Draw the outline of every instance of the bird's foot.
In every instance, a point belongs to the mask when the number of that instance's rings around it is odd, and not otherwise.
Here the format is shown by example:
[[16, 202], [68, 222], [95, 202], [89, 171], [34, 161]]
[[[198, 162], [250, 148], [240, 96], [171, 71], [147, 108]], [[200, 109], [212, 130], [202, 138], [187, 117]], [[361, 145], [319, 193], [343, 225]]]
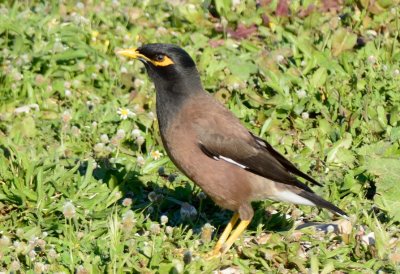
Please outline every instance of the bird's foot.
[[205, 259], [208, 260], [216, 259], [217, 258], [221, 257], [222, 254], [220, 249], [218, 248], [219, 249], [215, 249], [209, 252], [205, 255]]

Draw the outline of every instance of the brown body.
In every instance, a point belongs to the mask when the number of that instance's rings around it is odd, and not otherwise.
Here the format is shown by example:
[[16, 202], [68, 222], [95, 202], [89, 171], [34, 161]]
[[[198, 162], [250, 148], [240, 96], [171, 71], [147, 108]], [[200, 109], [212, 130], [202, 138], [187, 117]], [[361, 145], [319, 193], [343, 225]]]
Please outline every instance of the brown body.
[[[219, 136], [228, 135], [235, 139], [239, 139], [256, 145], [254, 138], [241, 124], [239, 120], [229, 111], [209, 95], [205, 93], [199, 93], [187, 100], [179, 113], [175, 116], [173, 121], [165, 131], [161, 133], [164, 146], [169, 156], [176, 166], [201, 188], [217, 204], [222, 207], [239, 213], [241, 219], [250, 220], [253, 216], [252, 201], [266, 199], [281, 200], [273, 194], [288, 188], [295, 191], [295, 187], [276, 183], [270, 180], [250, 172], [232, 163], [222, 160], [217, 160], [203, 153], [199, 145], [203, 140], [214, 136], [216, 143]], [[237, 153], [241, 152], [242, 148], [237, 146]], [[199, 107], [206, 105], [210, 108]], [[208, 111], [213, 108], [212, 114]], [[213, 134], [213, 129], [218, 131]]]
[[[249, 132], [231, 112], [219, 103], [203, 89], [199, 75], [193, 60], [184, 50], [177, 46], [168, 44], [149, 44], [137, 49], [121, 50], [119, 54], [140, 60], [144, 63], [149, 75], [155, 83], [157, 95], [157, 116], [164, 146], [170, 158], [181, 171], [194, 182], [220, 206], [236, 212], [222, 234], [213, 251], [214, 256], [226, 252], [249, 224], [254, 213], [250, 202], [267, 198], [274, 200], [314, 206], [324, 207], [339, 215], [346, 215], [343, 211], [334, 205], [315, 194], [312, 189], [297, 179], [296, 175], [315, 185], [322, 185], [311, 177], [298, 169], [282, 155], [275, 150], [265, 141]], [[230, 233], [240, 217], [241, 220], [234, 232]]]

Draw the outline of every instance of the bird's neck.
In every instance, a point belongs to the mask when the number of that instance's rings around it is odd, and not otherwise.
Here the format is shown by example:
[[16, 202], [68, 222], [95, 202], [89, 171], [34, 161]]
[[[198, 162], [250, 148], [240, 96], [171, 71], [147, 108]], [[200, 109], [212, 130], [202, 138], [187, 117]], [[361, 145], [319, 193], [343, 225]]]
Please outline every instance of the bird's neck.
[[161, 85], [156, 85], [156, 100], [157, 117], [161, 134], [164, 134], [170, 123], [176, 115], [180, 111], [187, 100], [199, 93], [205, 92], [202, 87], [200, 80], [198, 81], [181, 81], [171, 82], [165, 83]]

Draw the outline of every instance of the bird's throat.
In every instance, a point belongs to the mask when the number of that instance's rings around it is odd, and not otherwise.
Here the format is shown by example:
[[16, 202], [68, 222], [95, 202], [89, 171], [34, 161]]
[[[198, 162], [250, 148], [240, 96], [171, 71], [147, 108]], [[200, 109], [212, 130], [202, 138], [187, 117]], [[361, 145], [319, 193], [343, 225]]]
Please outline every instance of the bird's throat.
[[157, 90], [156, 99], [156, 107], [157, 117], [161, 134], [164, 135], [169, 125], [174, 119], [177, 114], [184, 104], [188, 97], [181, 93], [172, 93], [166, 90]]

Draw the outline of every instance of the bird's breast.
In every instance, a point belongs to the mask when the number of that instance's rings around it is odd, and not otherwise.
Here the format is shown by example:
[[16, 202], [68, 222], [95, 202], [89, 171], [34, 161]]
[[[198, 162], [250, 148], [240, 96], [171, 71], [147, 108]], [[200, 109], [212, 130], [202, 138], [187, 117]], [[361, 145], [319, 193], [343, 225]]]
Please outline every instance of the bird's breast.
[[169, 126], [161, 133], [164, 146], [170, 158], [177, 167], [219, 205], [224, 208], [237, 211], [243, 203], [247, 203], [251, 200], [252, 190], [252, 186], [249, 179], [256, 176], [233, 164], [222, 160], [216, 160], [208, 156], [200, 149], [198, 137], [190, 118], [183, 118], [184, 115], [189, 113], [182, 112], [181, 115], [177, 116]]

